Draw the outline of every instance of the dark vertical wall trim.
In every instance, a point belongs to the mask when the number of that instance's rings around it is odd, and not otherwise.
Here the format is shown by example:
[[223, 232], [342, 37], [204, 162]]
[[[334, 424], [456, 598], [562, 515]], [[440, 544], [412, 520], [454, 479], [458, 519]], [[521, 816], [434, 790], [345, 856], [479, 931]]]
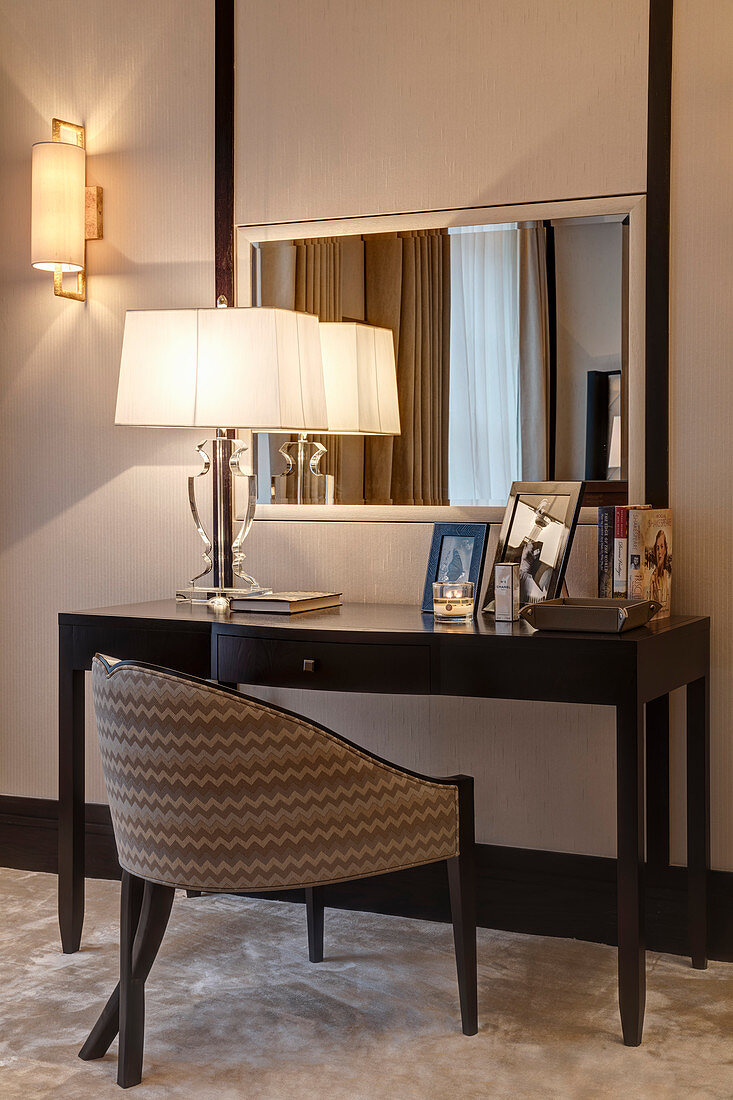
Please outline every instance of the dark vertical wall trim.
[[554, 480], [556, 476], [557, 393], [557, 304], [555, 242], [554, 228], [550, 221], [544, 221], [545, 231], [547, 285], [549, 342], [549, 383], [548, 406], [549, 442], [548, 455], [548, 480]]
[[672, 62], [673, 0], [650, 0], [648, 96], [646, 272], [646, 378], [645, 457], [646, 501], [658, 507], [667, 505], [669, 492], [669, 262], [670, 194], [671, 86]]
[[234, 220], [234, 0], [216, 0], [215, 17], [215, 209], [214, 213], [215, 233], [215, 299], [224, 296], [231, 307], [234, 303], [233, 244]]

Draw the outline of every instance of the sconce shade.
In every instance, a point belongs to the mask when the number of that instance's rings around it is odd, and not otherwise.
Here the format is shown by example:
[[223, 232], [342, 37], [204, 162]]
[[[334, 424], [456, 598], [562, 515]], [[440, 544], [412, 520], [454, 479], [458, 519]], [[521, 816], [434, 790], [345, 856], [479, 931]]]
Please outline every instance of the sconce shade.
[[311, 315], [271, 307], [127, 311], [125, 320], [115, 423], [178, 427], [245, 428], [257, 431], [290, 432], [322, 431], [328, 427], [318, 319]]
[[320, 327], [329, 434], [400, 435], [400, 424], [393, 335], [391, 330], [352, 322], [323, 322]]
[[57, 141], [33, 144], [32, 153], [31, 263], [36, 268], [53, 271], [58, 267], [62, 272], [77, 272], [85, 270], [85, 176], [86, 154], [84, 148], [76, 144]]

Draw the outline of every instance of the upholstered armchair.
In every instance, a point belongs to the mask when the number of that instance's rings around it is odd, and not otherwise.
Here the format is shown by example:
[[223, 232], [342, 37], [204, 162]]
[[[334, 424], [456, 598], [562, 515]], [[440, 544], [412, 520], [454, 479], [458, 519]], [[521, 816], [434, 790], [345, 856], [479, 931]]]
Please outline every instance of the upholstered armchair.
[[96, 656], [93, 663], [93, 693], [105, 779], [122, 875], [119, 982], [80, 1053], [84, 1060], [103, 1057], [119, 1029], [118, 1084], [126, 1088], [141, 1081], [144, 1025], [144, 986], [167, 926], [176, 886], [197, 891], [252, 892], [305, 887], [310, 959], [322, 960], [324, 886], [440, 861], [447, 861], [463, 1030], [469, 1036], [477, 1031], [473, 786], [471, 778], [431, 779], [392, 765], [312, 722], [229, 689], [152, 666]]

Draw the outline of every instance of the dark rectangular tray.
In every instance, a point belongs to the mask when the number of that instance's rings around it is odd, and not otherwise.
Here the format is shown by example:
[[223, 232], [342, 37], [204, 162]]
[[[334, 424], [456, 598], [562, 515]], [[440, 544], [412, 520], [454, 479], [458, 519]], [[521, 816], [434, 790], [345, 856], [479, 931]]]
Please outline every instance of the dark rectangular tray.
[[528, 604], [520, 612], [520, 616], [538, 630], [584, 632], [616, 633], [644, 626], [661, 607], [657, 601], [636, 599], [572, 598], [561, 598]]

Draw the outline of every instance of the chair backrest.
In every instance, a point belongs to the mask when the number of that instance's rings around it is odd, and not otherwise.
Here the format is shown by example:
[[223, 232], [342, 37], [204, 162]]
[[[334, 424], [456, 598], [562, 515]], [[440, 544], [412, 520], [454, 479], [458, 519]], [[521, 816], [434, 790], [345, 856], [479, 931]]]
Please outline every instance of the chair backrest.
[[453, 857], [459, 852], [459, 786], [450, 780], [432, 780], [390, 765], [324, 728], [281, 709], [195, 678], [131, 661], [114, 663], [98, 655], [93, 662], [93, 691], [104, 775], [121, 866], [138, 877], [165, 884], [212, 890], [262, 890], [322, 884], [368, 876]]

